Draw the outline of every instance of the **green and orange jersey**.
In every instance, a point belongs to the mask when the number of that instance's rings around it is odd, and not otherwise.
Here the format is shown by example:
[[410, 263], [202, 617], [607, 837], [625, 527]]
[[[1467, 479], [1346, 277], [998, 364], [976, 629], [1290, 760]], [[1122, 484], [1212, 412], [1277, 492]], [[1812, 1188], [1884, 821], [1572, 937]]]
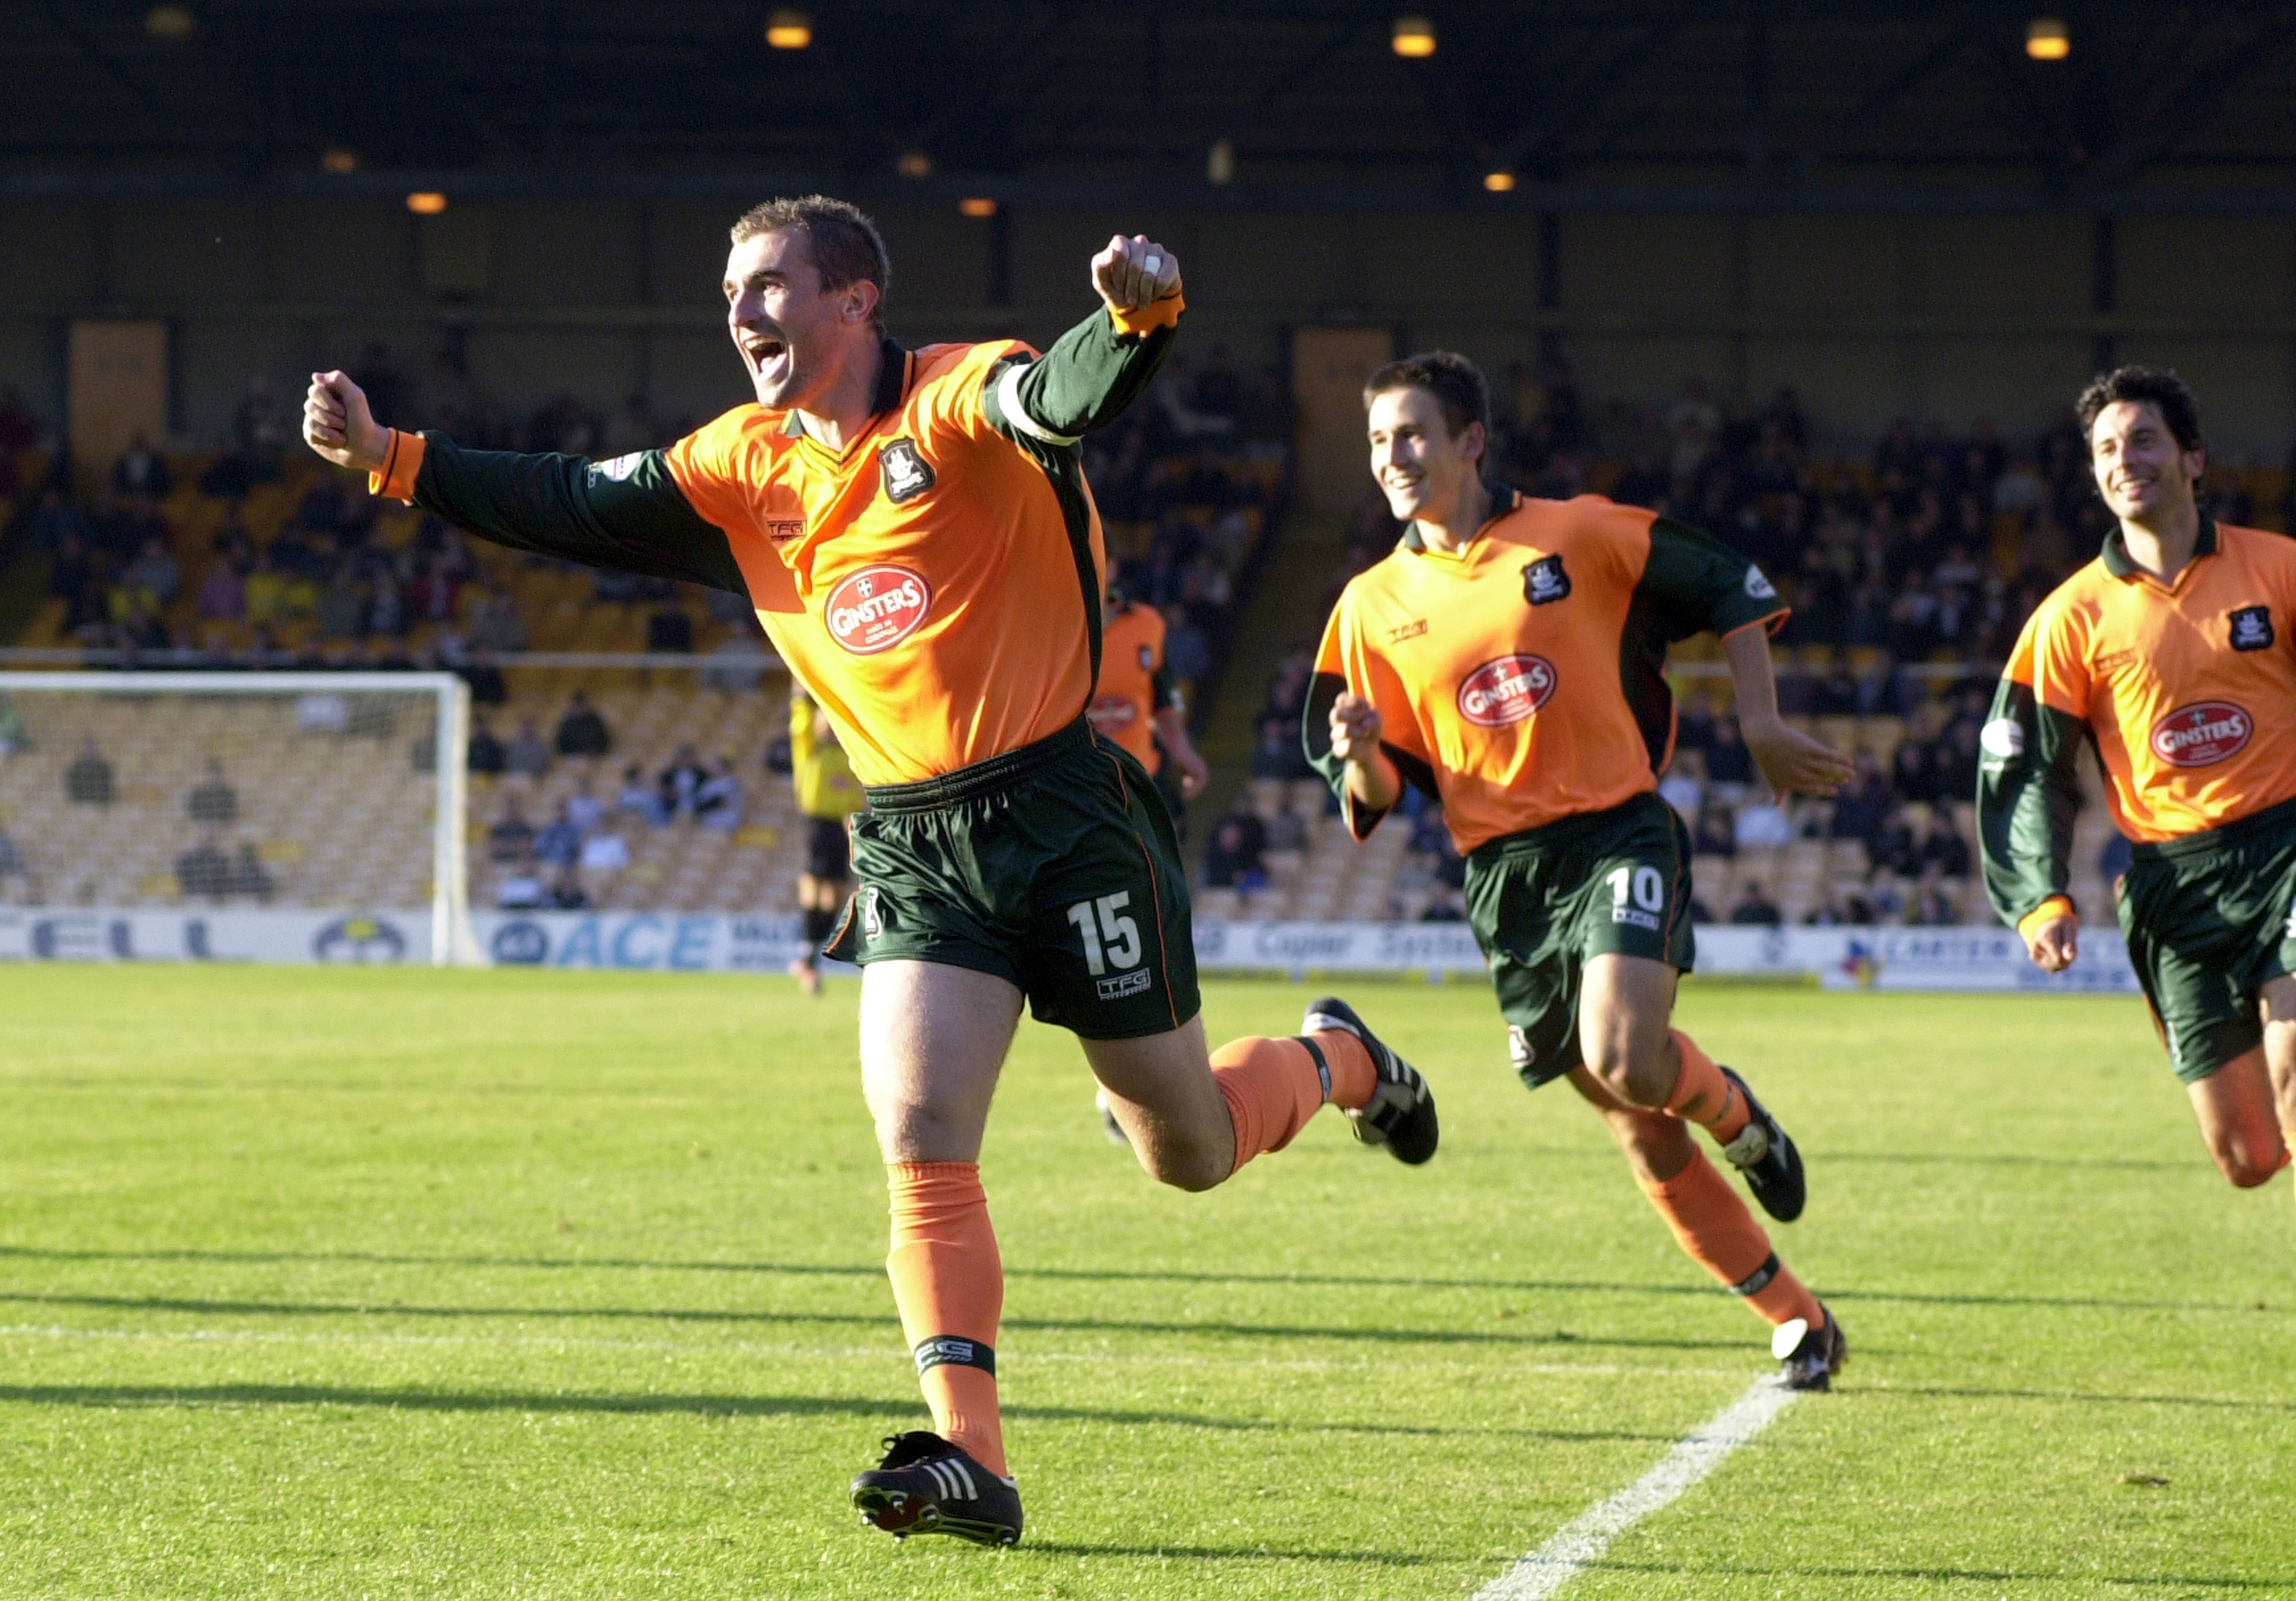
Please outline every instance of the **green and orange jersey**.
[[1124, 747], [1153, 773], [1160, 760], [1154, 738], [1154, 717], [1159, 710], [1181, 709], [1180, 692], [1165, 661], [1166, 623], [1155, 607], [1129, 601], [1111, 618], [1103, 620], [1103, 656], [1097, 684], [1087, 714], [1096, 732]]
[[747, 595], [779, 655], [844, 735], [855, 775], [871, 787], [939, 777], [1048, 737], [1085, 714], [1097, 677], [1104, 548], [1077, 447], [1083, 434], [1111, 420], [1154, 376], [1183, 308], [1177, 292], [1138, 313], [1097, 311], [1040, 356], [1017, 341], [905, 349], [885, 340], [871, 421], [836, 451], [808, 436], [797, 413], [740, 406], [671, 447], [607, 461], [461, 450], [439, 434], [395, 435], [378, 486], [494, 541], [594, 565], [690, 581]]
[[2002, 679], [1982, 738], [1978, 808], [1986, 887], [2002, 917], [2028, 928], [2071, 906], [2065, 894], [2078, 789], [2076, 758], [2082, 739], [2093, 740], [2107, 780], [2108, 808], [2120, 832], [2137, 843], [2173, 841], [2208, 832], [2296, 797], [2296, 542], [2269, 532], [2218, 524], [2203, 515], [2194, 556], [2167, 586], [2131, 562], [2118, 528], [2107, 537], [2101, 554], [2062, 583], [2027, 620]]
[[1489, 841], [1613, 806], [1654, 788], [1674, 743], [1675, 706], [1663, 673], [1666, 646], [1699, 632], [1780, 627], [1787, 611], [1759, 569], [1720, 542], [1681, 523], [1589, 494], [1567, 501], [1537, 500], [1494, 487], [1494, 513], [1463, 550], [1448, 554], [1426, 546], [1414, 523], [1392, 553], [1348, 584], [1323, 636], [1303, 724], [1308, 758], [1336, 788], [1351, 829], [1361, 839], [1380, 821], [1347, 792], [1345, 764], [1332, 754], [1329, 711], [1343, 691], [1368, 699], [1381, 714], [1382, 747], [1406, 779], [1441, 800], [1453, 840], [1463, 854]]

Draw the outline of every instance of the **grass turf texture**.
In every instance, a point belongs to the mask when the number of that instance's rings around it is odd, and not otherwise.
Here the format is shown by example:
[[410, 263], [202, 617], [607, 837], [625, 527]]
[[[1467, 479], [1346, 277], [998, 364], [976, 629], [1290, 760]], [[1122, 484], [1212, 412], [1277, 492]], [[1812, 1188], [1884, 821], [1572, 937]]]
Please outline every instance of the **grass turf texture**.
[[[1004, 1555], [857, 1528], [842, 1492], [881, 1435], [925, 1423], [882, 1272], [884, 1192], [853, 1069], [854, 985], [808, 1005], [783, 981], [527, 973], [49, 967], [1, 969], [0, 1596], [1461, 1597], [1652, 1463], [1769, 1366], [1760, 1327], [1681, 1257], [1567, 1087], [1524, 1095], [1480, 988], [1364, 984], [1355, 998], [1436, 1084], [1446, 1121], [1441, 1155], [1417, 1171], [1355, 1146], [1334, 1117], [1208, 1196], [1160, 1191], [1101, 1137], [1074, 1043], [1024, 1022], [994, 1119], [984, 1168], [1011, 1276], [1001, 1358], [1029, 1543]], [[2214, 1175], [2136, 1004], [2128, 1000], [1906, 998], [1693, 987], [1681, 1013], [1717, 1056], [1743, 1067], [1810, 1154], [1813, 1204], [1780, 1243], [1845, 1318], [1855, 1357], [1837, 1393], [1803, 1400], [1703, 1484], [1619, 1540], [1570, 1597], [2154, 1597], [2296, 1593], [2296, 1395], [2290, 1181], [2240, 1195]], [[1288, 1032], [1309, 991], [1279, 984], [1215, 984], [1210, 1033]]]

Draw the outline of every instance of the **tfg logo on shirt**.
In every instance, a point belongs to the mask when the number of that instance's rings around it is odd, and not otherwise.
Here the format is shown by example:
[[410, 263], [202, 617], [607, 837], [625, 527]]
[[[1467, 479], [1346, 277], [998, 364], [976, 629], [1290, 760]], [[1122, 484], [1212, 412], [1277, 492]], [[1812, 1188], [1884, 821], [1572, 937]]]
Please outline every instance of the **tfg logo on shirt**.
[[931, 600], [931, 589], [922, 578], [899, 567], [874, 564], [854, 572], [834, 587], [824, 607], [824, 619], [833, 638], [853, 655], [872, 655], [890, 648], [913, 633], [924, 621]]
[[1562, 557], [1558, 554], [1541, 558], [1526, 565], [1522, 571], [1526, 600], [1533, 606], [1546, 604], [1567, 598], [1571, 592], [1571, 583], [1564, 570]]
[[913, 440], [901, 437], [887, 443], [878, 453], [885, 496], [889, 501], [898, 505], [923, 494], [934, 487], [938, 480], [930, 464], [922, 457]]
[[2206, 767], [2228, 759], [2244, 748], [2253, 735], [2253, 719], [2244, 710], [2226, 702], [2203, 702], [2179, 708], [2161, 718], [2150, 733], [2149, 744], [2155, 756], [2171, 766], [2186, 768]]
[[2228, 615], [2229, 640], [2233, 649], [2239, 652], [2252, 652], [2267, 649], [2275, 643], [2275, 631], [2271, 621], [2269, 605], [2259, 604], [2233, 610]]
[[1462, 682], [1456, 697], [1460, 713], [1469, 723], [1484, 727], [1498, 727], [1526, 720], [1548, 701], [1556, 686], [1557, 677], [1553, 665], [1540, 656], [1512, 653], [1480, 665]]

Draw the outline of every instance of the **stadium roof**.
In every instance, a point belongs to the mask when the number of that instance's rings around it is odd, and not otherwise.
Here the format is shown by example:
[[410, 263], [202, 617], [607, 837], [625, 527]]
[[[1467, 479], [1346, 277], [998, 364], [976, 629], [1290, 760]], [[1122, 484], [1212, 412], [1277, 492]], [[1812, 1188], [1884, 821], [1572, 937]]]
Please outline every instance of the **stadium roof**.
[[[417, 181], [487, 193], [724, 192], [811, 182], [855, 193], [1279, 207], [1439, 205], [1669, 209], [2296, 209], [2296, 6], [2256, 4], [1784, 3], [1690, 4], [1669, 0], [1366, 4], [1177, 0], [1150, 7], [1078, 0], [815, 0], [808, 48], [769, 49], [765, 4], [447, 0], [190, 0], [19, 7], [0, 65], [0, 196], [230, 191], [381, 193]], [[1404, 11], [1432, 20], [1439, 48], [1423, 61], [1398, 56], [1390, 32]], [[2026, 28], [2039, 14], [2063, 20], [2071, 45], [2064, 61], [2030, 60]], [[1234, 181], [1211, 185], [1207, 158], [1221, 140], [1233, 152]], [[324, 171], [327, 151], [349, 152], [357, 170]], [[1492, 171], [1513, 175], [1512, 193], [1485, 191]]]

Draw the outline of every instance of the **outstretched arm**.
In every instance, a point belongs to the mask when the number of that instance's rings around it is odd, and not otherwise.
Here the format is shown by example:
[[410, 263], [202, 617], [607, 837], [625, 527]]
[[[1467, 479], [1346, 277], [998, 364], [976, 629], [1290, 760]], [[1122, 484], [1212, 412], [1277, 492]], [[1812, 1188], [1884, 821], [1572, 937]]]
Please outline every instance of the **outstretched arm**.
[[1854, 775], [1853, 763], [1824, 744], [1785, 725], [1777, 710], [1775, 681], [1767, 631], [1759, 623], [1745, 625], [1724, 637], [1724, 648], [1734, 682], [1738, 722], [1745, 745], [1771, 786], [1781, 792], [1831, 797]]
[[1988, 898], [2001, 918], [2018, 928], [2034, 964], [2051, 973], [2062, 971], [2077, 957], [2079, 917], [2066, 890], [2078, 795], [2078, 754], [2085, 726], [2078, 718], [2046, 704], [2025, 677], [2033, 668], [2029, 629], [1998, 688], [1980, 739], [1981, 754], [1977, 803], [1982, 873]]
[[368, 472], [373, 491], [396, 496], [495, 543], [588, 565], [745, 593], [747, 589], [724, 531], [699, 515], [672, 475], [661, 451], [648, 451], [605, 466], [571, 456], [463, 450], [444, 435], [387, 429], [375, 423], [363, 391], [340, 371], [313, 374], [304, 409], [304, 438], [316, 453], [340, 466]]
[[1148, 386], [1165, 358], [1185, 305], [1178, 264], [1170, 250], [1142, 235], [1116, 236], [1091, 261], [1092, 279], [1104, 306], [1065, 333], [1039, 359], [1030, 362], [1017, 357], [991, 375], [987, 398], [991, 420], [1005, 431], [1048, 444], [1068, 445], [1115, 420]]

